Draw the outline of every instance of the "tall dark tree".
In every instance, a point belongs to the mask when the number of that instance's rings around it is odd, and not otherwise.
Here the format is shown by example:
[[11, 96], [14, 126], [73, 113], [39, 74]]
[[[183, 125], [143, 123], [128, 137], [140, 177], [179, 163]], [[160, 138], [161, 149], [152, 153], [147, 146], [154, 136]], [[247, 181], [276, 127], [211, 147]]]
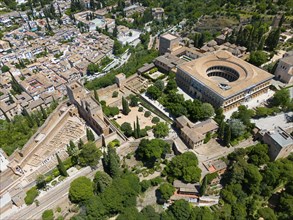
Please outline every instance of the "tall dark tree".
[[87, 140], [90, 141], [95, 141], [95, 137], [91, 129], [87, 128], [86, 131]]
[[202, 183], [200, 187], [200, 194], [201, 196], [205, 195], [205, 194], [207, 187], [207, 176], [205, 176], [202, 181]]
[[217, 110], [216, 108], [214, 120], [219, 124], [225, 119], [225, 115], [223, 113], [223, 109], [222, 108], [218, 108]]
[[136, 140], [138, 137], [136, 126], [136, 125], [135, 121], [133, 125], [134, 126], [133, 135]]
[[117, 37], [118, 33], [117, 25], [116, 24], [113, 30], [113, 37]]
[[34, 122], [31, 116], [24, 107], [22, 110], [22, 115], [24, 115], [27, 121], [30, 128], [32, 128], [34, 126]]
[[130, 110], [128, 102], [123, 96], [122, 98], [122, 111], [124, 115], [128, 115], [131, 110]]
[[112, 178], [106, 173], [102, 171], [97, 171], [94, 178], [93, 183], [94, 181], [94, 189], [96, 193], [99, 193], [104, 192], [107, 187], [111, 185], [112, 181]]
[[[90, 7], [93, 11], [94, 10], [96, 9], [96, 5], [95, 0], [90, 0]], [[99, 3], [98, 2], [98, 4], [99, 4]]]
[[81, 138], [80, 137], [78, 144], [78, 148], [81, 149], [84, 145], [84, 144]]
[[103, 162], [104, 169], [112, 178], [116, 178], [120, 176], [121, 174], [120, 161], [119, 157], [116, 152], [116, 149], [112, 147], [108, 147], [108, 151], [104, 153]]
[[11, 94], [9, 92], [8, 97], [9, 95], [9, 101], [11, 104], [15, 103], [13, 98]]
[[199, 33], [195, 33], [193, 40], [194, 40], [194, 47], [199, 48], [199, 42], [200, 34]]
[[17, 81], [13, 75], [10, 71], [9, 67], [5, 68], [7, 66], [4, 66], [1, 68], [2, 72], [7, 72], [2, 70], [4, 70], [4, 69], [8, 71], [9, 72], [12, 79], [11, 83], [12, 89], [18, 94], [22, 94], [20, 93], [24, 90], [22, 88]]
[[10, 122], [10, 120], [6, 113], [7, 112], [5, 112], [1, 109], [0, 109], [2, 112], [7, 122]]
[[56, 152], [57, 162], [58, 160], [58, 165], [57, 166], [59, 171], [62, 176], [68, 176], [68, 174], [64, 165], [57, 153]]
[[268, 37], [267, 36], [266, 44], [269, 50], [272, 51], [275, 49], [279, 41], [281, 30], [282, 29], [279, 28], [271, 30]]
[[89, 142], [83, 146], [80, 152], [78, 159], [78, 161], [81, 166], [88, 166], [95, 167], [99, 162], [100, 158], [102, 155], [101, 151], [97, 148], [94, 142]]
[[230, 143], [231, 139], [231, 129], [229, 125], [228, 125], [226, 126], [225, 127], [224, 139], [224, 143], [227, 147]]
[[76, 164], [78, 159], [77, 156], [78, 158], [79, 150], [77, 146], [76, 146], [72, 140], [71, 139], [68, 146], [67, 144], [67, 152], [72, 158], [73, 163], [75, 163]]
[[48, 116], [46, 111], [42, 106], [42, 104], [40, 107], [42, 115], [42, 117], [45, 121], [46, 120]]
[[282, 14], [282, 16], [280, 20], [278, 25], [279, 27], [280, 28], [281, 28], [283, 24], [286, 19], [284, 14]]
[[140, 131], [140, 126], [138, 118], [138, 115], [136, 118], [136, 126], [137, 134], [137, 138], [140, 138], [141, 130]]
[[94, 91], [94, 97], [97, 102], [99, 102], [99, 98], [96, 88]]
[[219, 126], [218, 135], [219, 138], [222, 139], [223, 139], [225, 130], [225, 123], [226, 122], [222, 121]]
[[59, 3], [57, 3], [59, 15], [60, 19], [62, 17], [62, 13], [60, 8]]

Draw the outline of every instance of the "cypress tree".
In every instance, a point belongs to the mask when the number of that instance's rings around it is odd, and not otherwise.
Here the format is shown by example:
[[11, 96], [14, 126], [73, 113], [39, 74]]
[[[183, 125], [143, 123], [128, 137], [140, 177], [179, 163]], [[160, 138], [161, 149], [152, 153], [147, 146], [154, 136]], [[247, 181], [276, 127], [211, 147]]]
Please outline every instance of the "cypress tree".
[[202, 33], [201, 33], [198, 44], [198, 47], [202, 47], [204, 45], [205, 39], [205, 35]]
[[262, 37], [258, 46], [257, 50], [263, 50], [263, 49], [265, 42], [265, 37]]
[[30, 31], [32, 29], [29, 21], [27, 22], [29, 29]]
[[8, 117], [6, 113], [1, 109], [0, 109], [2, 112], [7, 122], [11, 122], [11, 121]]
[[58, 165], [57, 166], [59, 171], [62, 176], [68, 176], [68, 174], [63, 163], [57, 153], [56, 152], [57, 162], [58, 160]]
[[205, 194], [207, 187], [207, 178], [206, 175], [203, 179], [202, 184], [200, 188], [200, 196], [203, 196]]
[[219, 134], [219, 138], [222, 139], [223, 139], [225, 130], [225, 123], [223, 120], [220, 124], [218, 134]]
[[57, 3], [58, 7], [59, 16], [61, 19], [62, 15], [61, 10], [59, 4], [60, 3]]
[[136, 124], [137, 134], [137, 138], [140, 138], [140, 132], [141, 134], [140, 127], [138, 117], [137, 115], [136, 120]]
[[134, 128], [133, 132], [134, 134], [133, 135], [136, 140], [138, 136], [137, 134], [136, 123], [134, 121]]
[[198, 48], [199, 44], [199, 34], [197, 33], [195, 33], [194, 37], [193, 41], [194, 39], [194, 47]]
[[84, 144], [81, 138], [80, 137], [78, 144], [78, 148], [81, 149], [82, 148]]
[[10, 71], [9, 71], [12, 78], [11, 84], [12, 88], [17, 94], [22, 94], [20, 93], [24, 90], [22, 88], [11, 73]]
[[117, 37], [118, 33], [117, 25], [116, 24], [113, 30], [113, 37]]
[[33, 13], [34, 15], [33, 11], [33, 8], [31, 0], [28, 0], [28, 3], [33, 16], [34, 16]]
[[46, 120], [48, 116], [47, 117], [47, 112], [46, 111], [42, 106], [41, 104], [40, 109], [41, 107], [42, 117], [45, 121]]
[[10, 93], [8, 94], [9, 98], [9, 102], [12, 104], [15, 103]]
[[120, 161], [119, 157], [116, 152], [116, 149], [111, 147], [108, 147], [108, 149], [107, 153], [104, 153], [103, 162], [104, 169], [106, 173], [107, 173], [113, 178], [119, 177], [121, 173], [120, 165]]
[[229, 125], [226, 125], [225, 128], [224, 140], [224, 144], [227, 146], [229, 146], [229, 144], [231, 140], [231, 129]]
[[282, 23], [283, 24], [285, 20], [285, 16], [283, 13], [282, 16], [279, 22], [278, 26], [279, 28], [282, 27]]
[[37, 115], [35, 115], [35, 120], [38, 127], [40, 127], [41, 123]]
[[86, 133], [88, 141], [95, 141], [95, 137], [92, 131], [90, 130], [92, 129], [86, 129]]
[[123, 96], [122, 99], [122, 111], [124, 115], [128, 115], [131, 110], [130, 111], [129, 105], [127, 101]]
[[[90, 6], [92, 10], [95, 10], [96, 6], [95, 8], [95, 1], [94, 0], [90, 0]], [[99, 4], [99, 3], [98, 2], [98, 4]]]
[[99, 102], [99, 97], [96, 90], [94, 90], [94, 97], [97, 102]]
[[[22, 113], [25, 117], [27, 121], [30, 128], [32, 128], [34, 126], [34, 122], [31, 116], [27, 111], [25, 108], [23, 108]], [[37, 116], [36, 117], [37, 119]]]

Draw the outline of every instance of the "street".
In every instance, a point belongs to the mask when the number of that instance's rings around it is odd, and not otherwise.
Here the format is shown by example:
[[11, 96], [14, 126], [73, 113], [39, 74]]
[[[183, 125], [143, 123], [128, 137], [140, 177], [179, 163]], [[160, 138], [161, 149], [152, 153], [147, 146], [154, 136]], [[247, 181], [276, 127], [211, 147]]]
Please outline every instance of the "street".
[[71, 176], [67, 178], [63, 182], [51, 189], [46, 193], [42, 196], [36, 198], [39, 202], [39, 206], [36, 206], [36, 204], [33, 204], [29, 206], [26, 206], [17, 210], [17, 213], [13, 213], [9, 216], [2, 219], [12, 220], [19, 219], [25, 220], [26, 219], [41, 219], [41, 215], [45, 210], [50, 209], [57, 206], [59, 200], [64, 197], [67, 197], [68, 195], [70, 184], [72, 181], [78, 177], [83, 176], [91, 177], [95, 174], [96, 170], [91, 170], [91, 168], [89, 167], [85, 167], [80, 170], [72, 176]]

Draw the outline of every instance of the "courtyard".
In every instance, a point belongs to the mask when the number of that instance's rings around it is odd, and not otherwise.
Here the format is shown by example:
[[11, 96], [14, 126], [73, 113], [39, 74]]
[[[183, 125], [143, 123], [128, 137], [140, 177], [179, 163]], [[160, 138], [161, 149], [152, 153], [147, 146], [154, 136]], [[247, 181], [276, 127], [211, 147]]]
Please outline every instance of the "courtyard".
[[[143, 129], [147, 126], [153, 127], [151, 126], [155, 125], [151, 122], [153, 117], [159, 117], [153, 113], [148, 117], [145, 116], [145, 112], [148, 111], [145, 107], [142, 112], [139, 112], [139, 108], [138, 106], [136, 107], [130, 107], [131, 110], [129, 114], [127, 115], [119, 114], [116, 120], [116, 122], [120, 125], [121, 125], [125, 122], [129, 122], [133, 127], [133, 123], [136, 122], [136, 118], [138, 117], [140, 128]], [[162, 121], [162, 119], [159, 120]]]

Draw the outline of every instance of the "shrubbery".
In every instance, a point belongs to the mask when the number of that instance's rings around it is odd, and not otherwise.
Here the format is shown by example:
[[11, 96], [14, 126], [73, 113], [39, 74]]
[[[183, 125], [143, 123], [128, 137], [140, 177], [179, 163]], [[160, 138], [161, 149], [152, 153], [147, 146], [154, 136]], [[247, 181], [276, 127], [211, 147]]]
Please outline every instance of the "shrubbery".
[[42, 214], [42, 220], [53, 220], [54, 218], [54, 214], [52, 209], [48, 210], [45, 210]]
[[160, 120], [158, 117], [153, 117], [151, 122], [155, 124], [156, 124], [161, 121]]
[[24, 198], [25, 202], [27, 205], [31, 205], [34, 201], [36, 197], [37, 197], [39, 193], [36, 186], [34, 187], [33, 187], [29, 190], [26, 192], [26, 197]]
[[145, 117], [149, 117], [151, 114], [151, 112], [150, 111], [146, 111], [144, 114]]

